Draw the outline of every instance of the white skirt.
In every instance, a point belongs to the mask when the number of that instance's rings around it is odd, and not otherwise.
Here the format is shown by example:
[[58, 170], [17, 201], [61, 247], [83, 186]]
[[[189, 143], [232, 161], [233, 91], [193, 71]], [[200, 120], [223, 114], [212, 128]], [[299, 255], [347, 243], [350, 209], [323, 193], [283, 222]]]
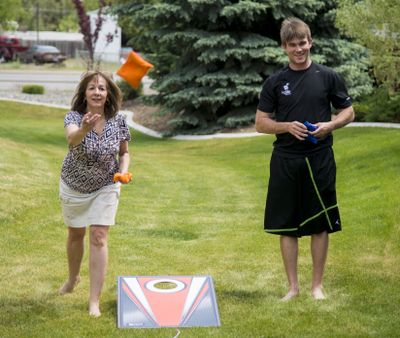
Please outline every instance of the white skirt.
[[62, 212], [65, 224], [70, 227], [79, 228], [86, 227], [92, 225], [97, 225], [110, 226], [115, 224], [115, 219], [119, 201], [121, 183], [117, 182], [116, 184], [108, 185], [94, 192], [86, 194], [80, 193], [71, 189], [60, 179], [59, 194], [62, 208]]

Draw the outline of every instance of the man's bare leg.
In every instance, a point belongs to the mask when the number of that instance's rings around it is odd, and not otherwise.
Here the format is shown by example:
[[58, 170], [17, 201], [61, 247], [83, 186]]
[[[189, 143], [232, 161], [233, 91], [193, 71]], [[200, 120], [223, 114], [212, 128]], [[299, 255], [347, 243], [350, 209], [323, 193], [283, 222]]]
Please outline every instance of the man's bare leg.
[[99, 304], [100, 300], [100, 296], [104, 282], [107, 267], [108, 257], [108, 226], [96, 226], [94, 225], [90, 227], [90, 255], [89, 259], [90, 281], [89, 313], [91, 316], [98, 317], [101, 315]]
[[314, 299], [319, 300], [326, 299], [325, 295], [323, 291], [322, 283], [323, 277], [327, 256], [329, 244], [329, 237], [326, 231], [319, 234], [311, 235], [311, 250], [313, 265], [313, 271], [312, 280], [311, 293]]
[[68, 279], [59, 290], [59, 294], [62, 295], [73, 292], [74, 289], [80, 280], [80, 269], [83, 256], [84, 252], [84, 239], [86, 228], [76, 228], [68, 227], [67, 250], [68, 265], [69, 273], [69, 277]]
[[288, 301], [295, 297], [299, 294], [299, 290], [297, 272], [298, 247], [298, 240], [296, 237], [280, 236], [280, 242], [281, 252], [288, 281], [289, 285], [289, 290], [287, 294], [280, 300], [284, 301]]

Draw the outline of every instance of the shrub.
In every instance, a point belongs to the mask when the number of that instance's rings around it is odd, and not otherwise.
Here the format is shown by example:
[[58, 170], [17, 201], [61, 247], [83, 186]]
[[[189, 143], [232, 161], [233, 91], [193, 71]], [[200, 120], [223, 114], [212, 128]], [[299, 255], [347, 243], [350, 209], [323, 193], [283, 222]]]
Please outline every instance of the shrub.
[[356, 120], [366, 122], [393, 122], [400, 123], [400, 93], [389, 94], [388, 90], [384, 87], [379, 87], [374, 90], [372, 94], [359, 100], [354, 103], [354, 109], [356, 113]]
[[22, 88], [22, 92], [24, 93], [31, 94], [44, 94], [44, 87], [40, 85], [24, 85]]
[[140, 87], [137, 90], [133, 88], [130, 84], [123, 80], [121, 80], [117, 82], [117, 84], [120, 89], [122, 93], [122, 97], [124, 101], [131, 100], [135, 99], [142, 95], [143, 88], [141, 83]]

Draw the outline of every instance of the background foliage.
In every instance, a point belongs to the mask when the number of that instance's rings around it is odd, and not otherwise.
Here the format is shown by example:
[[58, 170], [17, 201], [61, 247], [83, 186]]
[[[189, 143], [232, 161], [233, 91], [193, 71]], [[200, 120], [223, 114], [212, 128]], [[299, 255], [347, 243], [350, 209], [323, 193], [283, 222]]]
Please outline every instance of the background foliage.
[[[41, 31], [67, 31], [78, 32], [78, 21], [75, 9], [71, 0], [0, 0], [0, 29], [7, 30], [34, 30], [38, 29]], [[89, 10], [94, 10], [98, 8], [99, 0], [85, 0], [84, 5]], [[13, 21], [15, 23], [10, 25]]]
[[372, 66], [371, 73], [375, 83], [375, 89], [372, 95], [361, 97], [356, 104], [356, 115], [358, 120], [367, 121], [400, 122], [400, 19], [400, 2], [396, 0], [341, 0], [336, 19], [337, 25], [342, 32], [352, 37], [359, 43], [367, 47], [369, 52], [369, 59]]
[[378, 85], [383, 84], [391, 93], [400, 92], [400, 78], [398, 75], [400, 71], [400, 2], [396, 0], [341, 0], [336, 21], [339, 28], [348, 35], [354, 38], [368, 48], [373, 68], [373, 73]]
[[0, 3], [0, 32], [3, 30], [13, 29], [17, 28], [16, 25], [16, 20], [23, 15], [24, 12], [22, 6], [22, 0], [2, 0]]
[[166, 112], [174, 112], [176, 117], [169, 122], [175, 126], [175, 132], [206, 133], [225, 127], [232, 127], [253, 122], [255, 112], [262, 83], [271, 73], [286, 64], [286, 57], [280, 48], [279, 31], [282, 19], [289, 16], [298, 16], [309, 23], [314, 34], [314, 60], [335, 68], [346, 79], [352, 96], [357, 97], [371, 91], [371, 83], [367, 73], [368, 64], [366, 51], [363, 47], [342, 39], [334, 26], [336, 1], [303, 0], [284, 2], [272, 0], [242, 1], [214, 0], [168, 0], [157, 3], [140, 3], [129, 1], [113, 8], [125, 20], [140, 28], [140, 33], [132, 37], [131, 44], [135, 49], [145, 53], [151, 62], [155, 64], [155, 69], [151, 74], [156, 80], [153, 86], [159, 93], [151, 97], [152, 102], [160, 104]]

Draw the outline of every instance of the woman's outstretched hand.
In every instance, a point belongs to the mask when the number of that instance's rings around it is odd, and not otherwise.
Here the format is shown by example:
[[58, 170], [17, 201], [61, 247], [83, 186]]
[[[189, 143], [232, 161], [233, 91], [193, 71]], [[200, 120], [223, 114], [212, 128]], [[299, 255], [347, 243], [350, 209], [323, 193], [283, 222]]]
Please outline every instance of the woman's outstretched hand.
[[82, 118], [81, 127], [85, 132], [87, 132], [91, 131], [94, 127], [96, 123], [101, 117], [101, 115], [96, 113], [87, 112]]

